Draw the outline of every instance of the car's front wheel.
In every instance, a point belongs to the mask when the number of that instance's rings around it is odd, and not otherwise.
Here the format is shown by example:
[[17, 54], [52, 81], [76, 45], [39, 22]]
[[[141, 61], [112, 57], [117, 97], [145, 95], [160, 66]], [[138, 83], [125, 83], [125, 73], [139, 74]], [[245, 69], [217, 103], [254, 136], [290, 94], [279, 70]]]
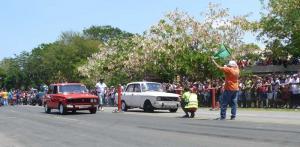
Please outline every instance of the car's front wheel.
[[128, 109], [126, 103], [123, 101], [122, 100], [121, 107], [122, 111], [127, 111]]
[[44, 107], [45, 111], [45, 113], [51, 113], [51, 109], [49, 108], [47, 102]]
[[95, 108], [93, 108], [89, 110], [91, 114], [96, 114], [97, 110], [96, 106]]
[[154, 109], [150, 101], [148, 100], [144, 103], [144, 107], [143, 108], [145, 112], [153, 112], [154, 110]]
[[178, 109], [177, 108], [175, 109], [169, 109], [169, 112], [173, 113], [177, 112]]
[[66, 111], [67, 113], [65, 106], [64, 108], [63, 104], [60, 104], [59, 107], [59, 113], [62, 115], [66, 114]]

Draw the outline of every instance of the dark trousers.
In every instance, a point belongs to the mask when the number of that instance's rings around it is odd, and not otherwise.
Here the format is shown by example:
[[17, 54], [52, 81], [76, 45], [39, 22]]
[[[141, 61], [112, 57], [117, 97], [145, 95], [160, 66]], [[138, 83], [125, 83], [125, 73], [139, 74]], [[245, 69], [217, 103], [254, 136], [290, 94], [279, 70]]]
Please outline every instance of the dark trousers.
[[181, 106], [181, 107], [185, 114], [188, 115], [188, 113], [187, 109], [185, 109], [186, 104], [184, 103], [186, 102], [182, 101], [180, 102]]
[[198, 108], [191, 108], [189, 109], [185, 108], [186, 104], [185, 102], [181, 101], [180, 104], [181, 102], [181, 107], [185, 114], [185, 115], [189, 116], [188, 112], [192, 113], [191, 114], [191, 117], [194, 117], [195, 113], [197, 109]]
[[300, 101], [298, 99], [300, 98], [300, 94], [293, 94], [291, 95], [290, 108], [297, 108], [298, 104], [299, 105], [298, 101]]
[[236, 117], [237, 103], [238, 91], [235, 91], [225, 90], [223, 94], [223, 96], [221, 102], [221, 109], [220, 116], [221, 114], [221, 119], [225, 119], [226, 117], [226, 112], [228, 104], [230, 105], [231, 109], [231, 117], [234, 118]]

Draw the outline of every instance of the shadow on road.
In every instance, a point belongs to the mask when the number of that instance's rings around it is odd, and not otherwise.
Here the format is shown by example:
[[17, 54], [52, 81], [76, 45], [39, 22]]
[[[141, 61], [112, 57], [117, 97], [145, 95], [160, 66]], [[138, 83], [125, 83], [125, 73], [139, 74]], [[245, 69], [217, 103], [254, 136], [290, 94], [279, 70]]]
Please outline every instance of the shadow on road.
[[188, 117], [179, 116], [174, 118], [185, 119], [198, 120], [214, 120], [212, 119], [204, 118], [200, 118], [196, 117], [192, 118]]
[[[74, 112], [76, 113], [71, 112], [67, 112], [67, 113], [63, 115], [81, 115], [92, 114], [89, 112]], [[58, 112], [44, 113], [46, 112], [39, 112], [41, 113], [51, 115], [60, 115], [60, 113]]]
[[144, 113], [151, 113], [149, 114], [154, 113], [169, 113], [171, 112], [165, 111], [159, 111], [155, 110], [152, 112], [146, 112], [142, 110], [127, 110], [126, 112], [130, 113], [131, 112]]

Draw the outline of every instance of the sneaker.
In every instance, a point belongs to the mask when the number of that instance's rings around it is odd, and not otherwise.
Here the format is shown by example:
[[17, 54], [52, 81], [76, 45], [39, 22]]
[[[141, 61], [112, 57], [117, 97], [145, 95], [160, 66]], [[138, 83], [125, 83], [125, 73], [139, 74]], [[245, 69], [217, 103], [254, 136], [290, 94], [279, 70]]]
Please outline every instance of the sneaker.
[[225, 120], [225, 118], [223, 118], [219, 117], [221, 118], [217, 118], [214, 120]]
[[192, 112], [190, 118], [194, 118], [195, 114], [193, 113]]
[[183, 116], [181, 117], [183, 118], [189, 118], [189, 115], [185, 115]]
[[231, 120], [235, 120], [235, 117], [231, 117], [230, 121]]

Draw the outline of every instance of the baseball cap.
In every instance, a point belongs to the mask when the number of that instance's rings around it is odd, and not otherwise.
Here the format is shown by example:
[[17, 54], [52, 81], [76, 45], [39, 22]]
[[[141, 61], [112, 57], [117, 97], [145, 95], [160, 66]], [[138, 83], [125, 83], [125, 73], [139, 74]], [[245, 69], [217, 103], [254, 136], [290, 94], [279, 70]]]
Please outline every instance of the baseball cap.
[[237, 67], [238, 66], [236, 62], [237, 61], [232, 60], [228, 62], [230, 63], [227, 64], [227, 66], [233, 67]]

